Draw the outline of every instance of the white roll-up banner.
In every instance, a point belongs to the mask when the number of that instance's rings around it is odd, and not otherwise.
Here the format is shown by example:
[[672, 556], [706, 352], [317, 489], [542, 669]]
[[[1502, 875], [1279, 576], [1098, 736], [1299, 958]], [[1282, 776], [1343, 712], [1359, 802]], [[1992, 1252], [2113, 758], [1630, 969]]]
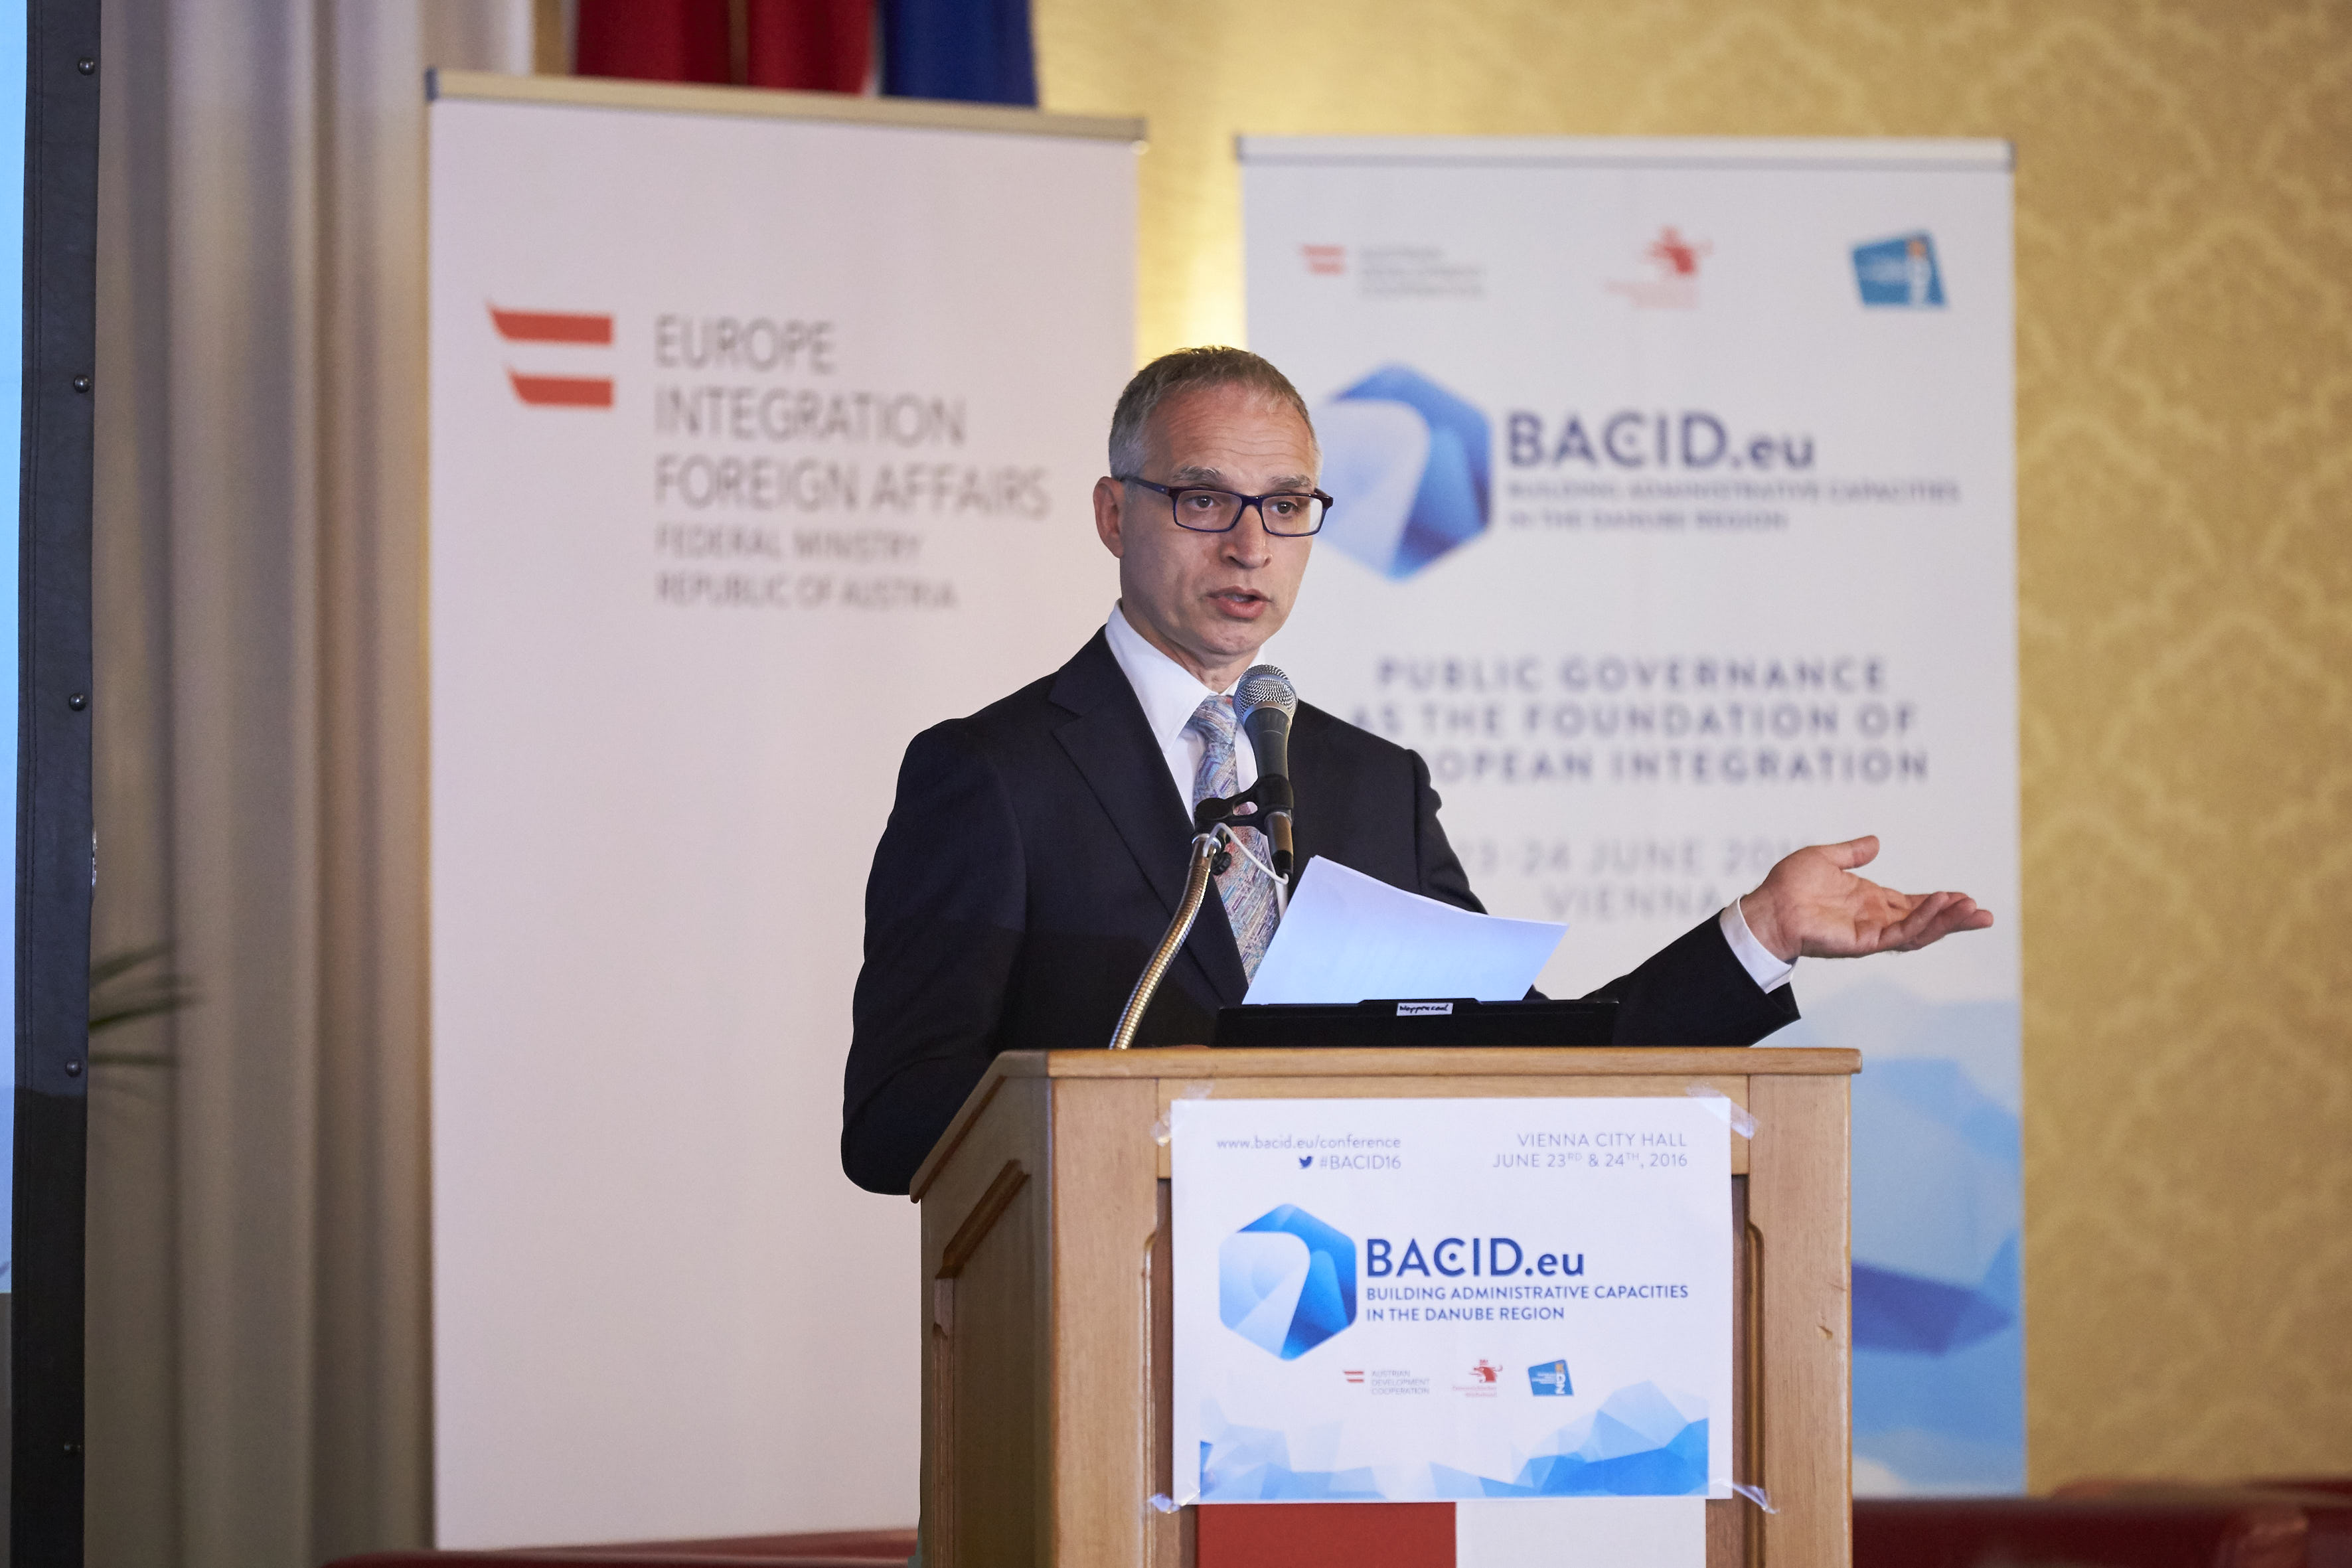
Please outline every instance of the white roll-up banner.
[[469, 1547], [902, 1526], [915, 1519], [918, 1468], [918, 1216], [908, 1201], [858, 1193], [838, 1168], [841, 1092], [866, 874], [908, 738], [1052, 670], [1097, 626], [1116, 594], [1115, 563], [1090, 537], [1089, 491], [1133, 348], [1134, 126], [977, 110], [968, 126], [832, 121], [748, 111], [757, 95], [604, 89], [614, 102], [549, 100], [549, 88], [446, 79], [430, 115], [430, 648], [435, 1480], [439, 1544]]
[[1859, 1047], [1867, 1059], [1853, 1086], [1855, 1483], [1862, 1492], [2017, 1489], [2023, 1483], [2011, 199], [2008, 147], [1958, 142], [1247, 139], [1243, 145], [1249, 335], [1314, 405], [1334, 507], [1280, 652], [1303, 697], [1422, 752], [1433, 768], [1451, 838], [1494, 912], [1571, 923], [1543, 984], [1554, 995], [1588, 991], [1721, 910], [1794, 847], [1877, 834], [1884, 850], [1864, 874], [1907, 890], [1965, 889], [2001, 922], [1915, 954], [1800, 962], [1793, 983], [1805, 1017], [1768, 1044]]

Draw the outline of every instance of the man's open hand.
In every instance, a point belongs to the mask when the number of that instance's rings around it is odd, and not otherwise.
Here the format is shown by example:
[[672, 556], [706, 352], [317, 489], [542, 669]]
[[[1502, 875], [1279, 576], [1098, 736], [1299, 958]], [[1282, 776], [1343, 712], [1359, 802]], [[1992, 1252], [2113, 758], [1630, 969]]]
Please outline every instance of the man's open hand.
[[1843, 843], [1801, 848], [1778, 862], [1759, 889], [1742, 898], [1740, 909], [1751, 932], [1765, 948], [1787, 963], [1801, 957], [1857, 957], [1885, 951], [1910, 951], [1924, 947], [1954, 931], [1990, 928], [1995, 917], [1965, 894], [1948, 891], [1907, 895], [1853, 875], [1853, 868], [1868, 864], [1879, 852], [1878, 839], [1867, 835]]

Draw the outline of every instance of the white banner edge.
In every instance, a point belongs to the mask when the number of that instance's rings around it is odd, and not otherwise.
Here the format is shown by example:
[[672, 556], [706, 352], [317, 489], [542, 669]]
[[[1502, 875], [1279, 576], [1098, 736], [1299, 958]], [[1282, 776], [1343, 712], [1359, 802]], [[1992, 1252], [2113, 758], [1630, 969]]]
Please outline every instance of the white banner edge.
[[1243, 163], [1444, 164], [1464, 162], [1538, 164], [1569, 162], [1603, 166], [1751, 167], [1760, 165], [1869, 166], [1975, 173], [2011, 170], [2015, 161], [2014, 142], [1990, 138], [1766, 138], [1566, 136], [1548, 137], [1384, 137], [1237, 135], [1236, 156]]
[[427, 66], [423, 79], [427, 103], [455, 100], [633, 110], [725, 117], [778, 119], [918, 129], [943, 129], [1087, 140], [1142, 142], [1148, 124], [1142, 117], [1085, 116], [1002, 105], [601, 78], [526, 76]]

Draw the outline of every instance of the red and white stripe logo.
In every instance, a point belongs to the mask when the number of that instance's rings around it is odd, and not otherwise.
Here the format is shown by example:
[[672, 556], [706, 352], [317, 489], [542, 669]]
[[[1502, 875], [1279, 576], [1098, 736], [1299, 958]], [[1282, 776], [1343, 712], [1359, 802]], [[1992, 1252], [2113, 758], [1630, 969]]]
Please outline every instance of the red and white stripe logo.
[[[614, 317], [610, 314], [507, 310], [490, 304], [488, 311], [499, 336], [506, 342], [610, 349], [614, 340]], [[528, 406], [609, 408], [614, 405], [614, 377], [520, 371], [510, 364], [505, 368], [516, 396]]]
[[1346, 270], [1346, 247], [1337, 244], [1302, 244], [1300, 248], [1307, 269], [1311, 276], [1342, 276]]

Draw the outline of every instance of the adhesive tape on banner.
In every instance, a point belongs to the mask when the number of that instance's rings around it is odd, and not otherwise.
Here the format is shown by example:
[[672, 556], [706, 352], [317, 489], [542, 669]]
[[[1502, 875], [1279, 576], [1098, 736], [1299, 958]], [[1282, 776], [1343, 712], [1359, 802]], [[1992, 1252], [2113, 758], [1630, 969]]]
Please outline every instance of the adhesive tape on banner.
[[1687, 1086], [1686, 1092], [1690, 1097], [1698, 1100], [1741, 1137], [1753, 1140], [1757, 1125], [1754, 1116], [1745, 1108], [1710, 1086], [1695, 1083]]
[[[1169, 1146], [1172, 1138], [1172, 1100], [1170, 1110], [1155, 1121], [1152, 1131], [1155, 1142], [1161, 1146]], [[1203, 1100], [1211, 1097], [1213, 1086], [1204, 1082], [1195, 1082], [1187, 1085], [1175, 1098], [1179, 1100]]]

